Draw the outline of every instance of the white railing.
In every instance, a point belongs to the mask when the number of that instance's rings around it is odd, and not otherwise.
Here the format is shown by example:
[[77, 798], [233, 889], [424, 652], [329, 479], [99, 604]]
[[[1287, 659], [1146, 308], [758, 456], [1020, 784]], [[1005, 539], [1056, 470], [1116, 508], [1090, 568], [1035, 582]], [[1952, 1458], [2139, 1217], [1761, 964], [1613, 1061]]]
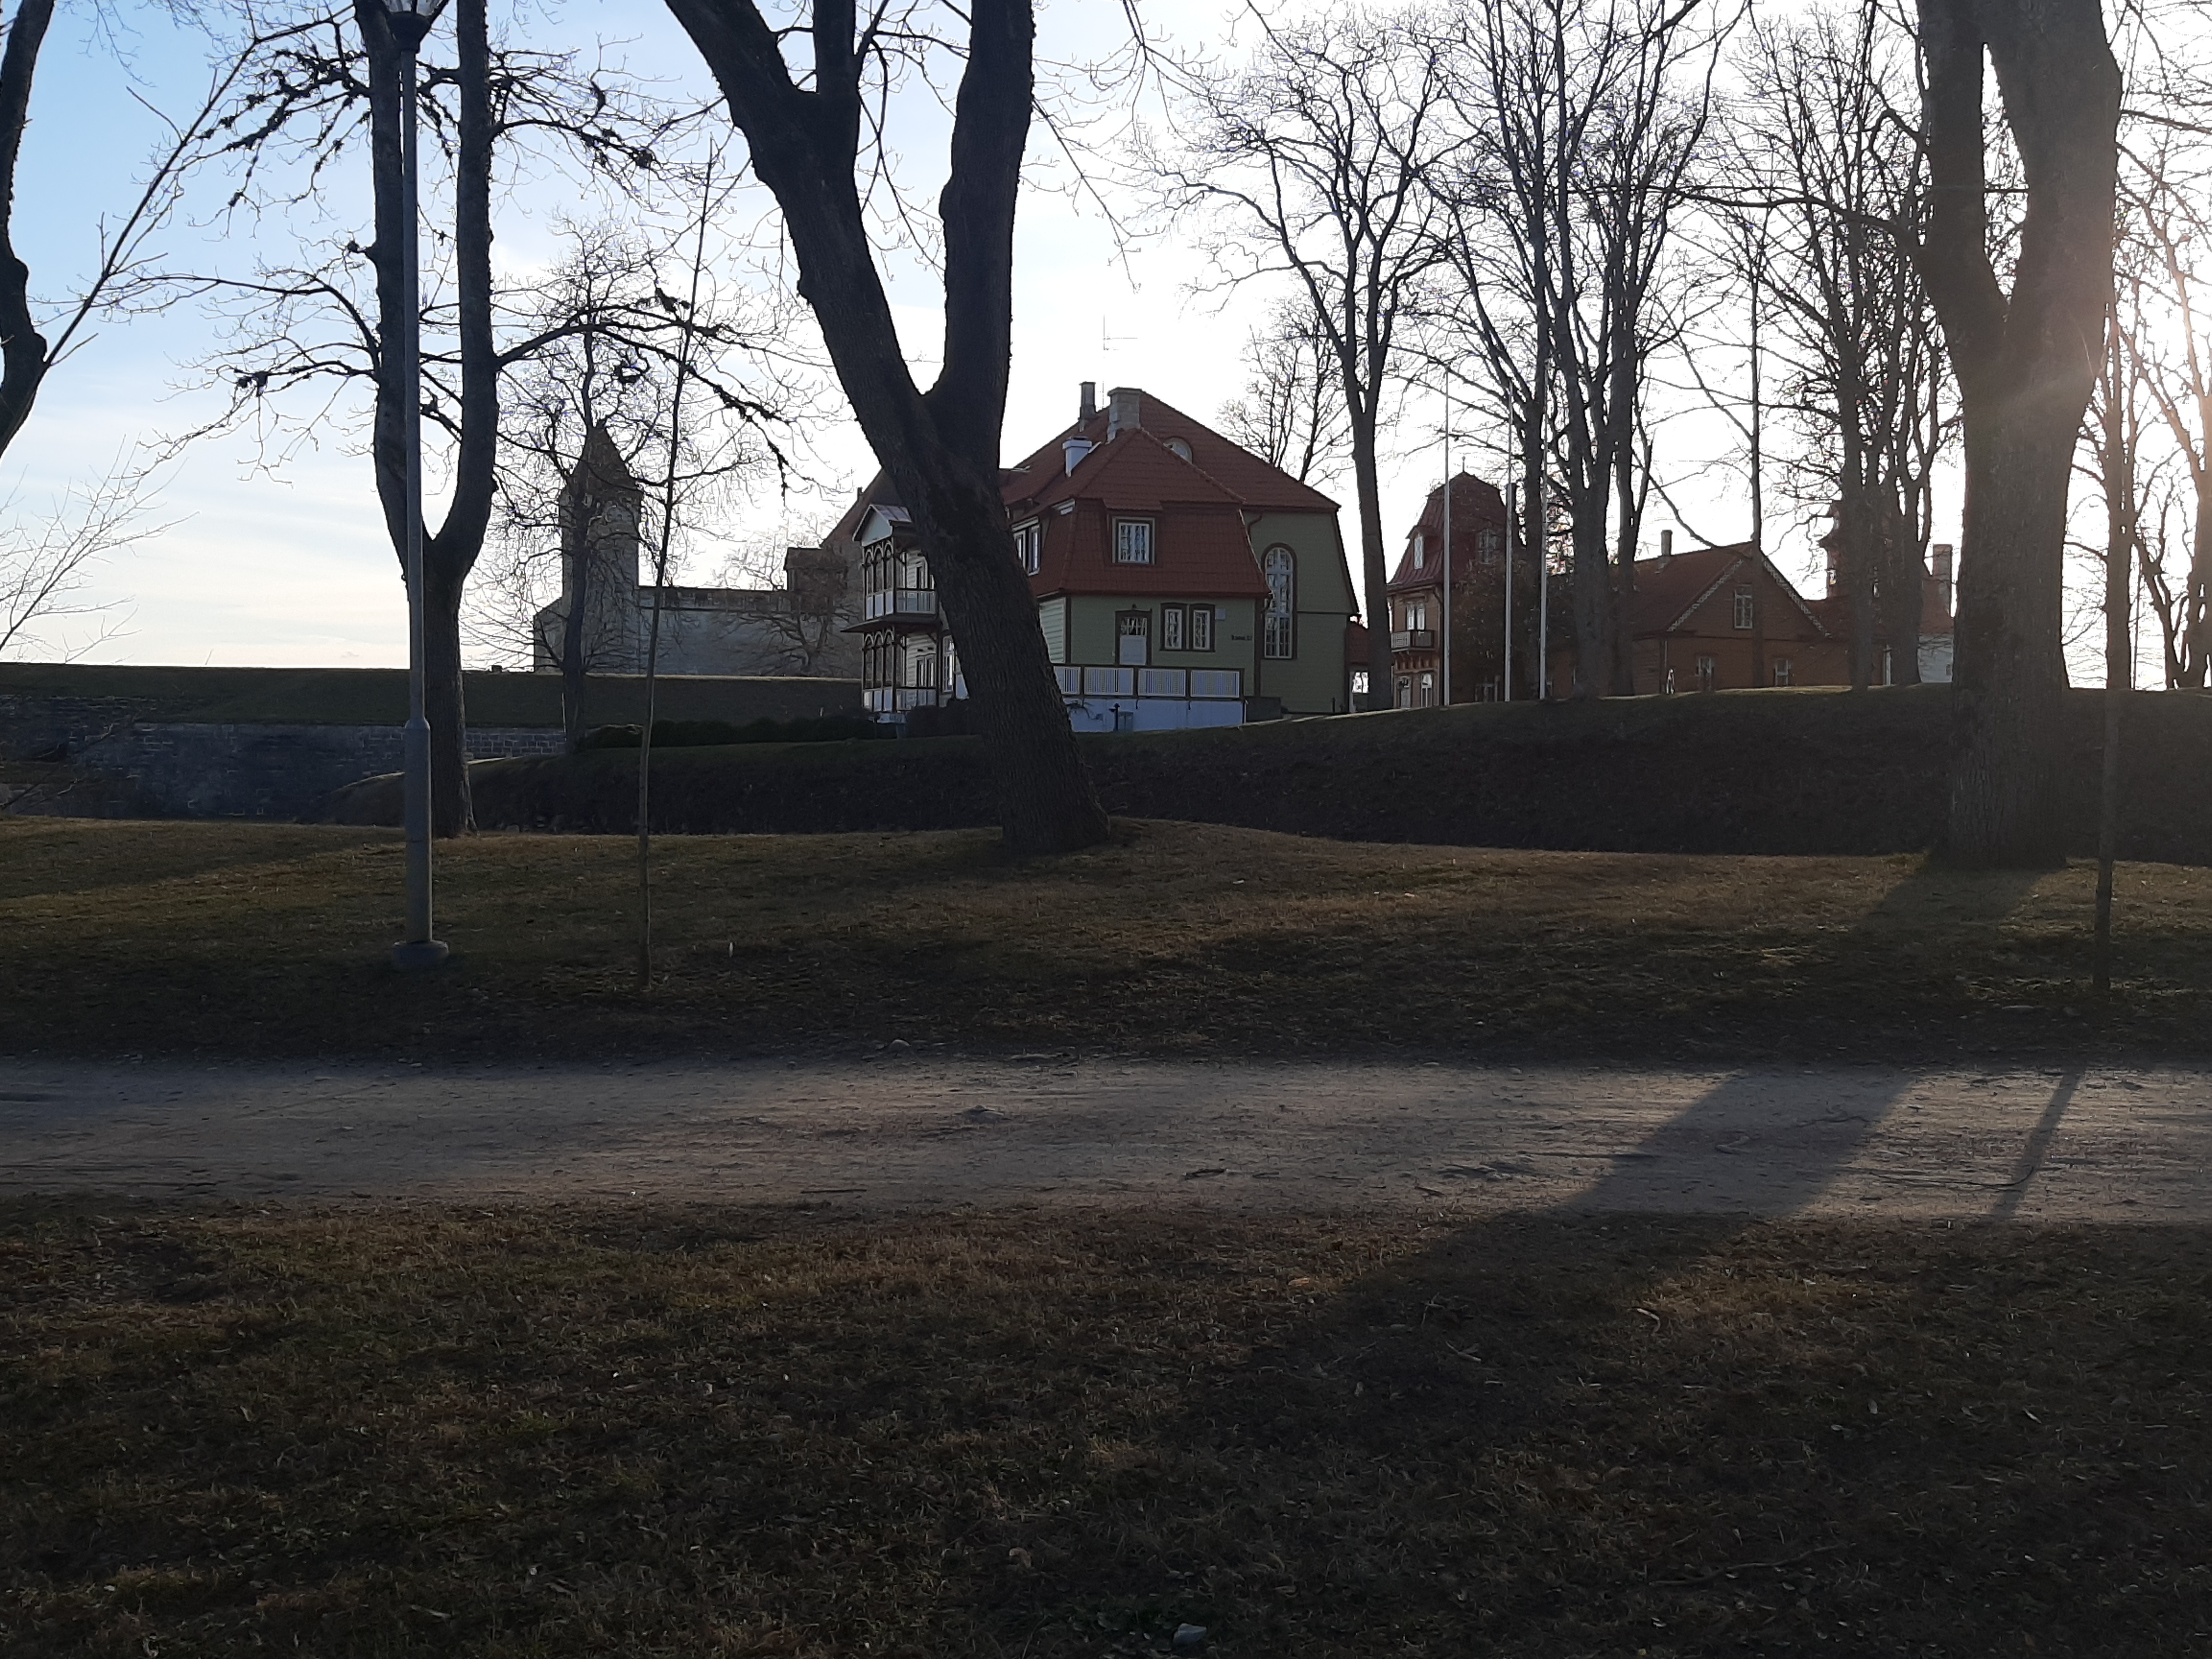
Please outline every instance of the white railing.
[[887, 615], [912, 615], [935, 616], [938, 612], [937, 596], [933, 589], [877, 589], [865, 595], [864, 618], [870, 620]]
[[1243, 693], [1241, 669], [1192, 669], [1189, 674], [1189, 696], [1194, 699], [1242, 698]]
[[1243, 697], [1243, 675], [1241, 669], [1193, 669], [1149, 668], [1054, 666], [1060, 692], [1066, 698], [1152, 698], [1176, 700], [1235, 700]]

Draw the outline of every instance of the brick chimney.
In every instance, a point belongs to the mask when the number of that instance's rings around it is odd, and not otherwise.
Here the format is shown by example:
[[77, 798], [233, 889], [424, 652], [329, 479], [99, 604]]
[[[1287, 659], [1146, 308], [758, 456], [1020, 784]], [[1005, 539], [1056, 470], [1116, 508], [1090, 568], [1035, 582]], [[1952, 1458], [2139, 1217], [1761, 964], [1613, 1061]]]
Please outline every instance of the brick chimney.
[[1134, 430], [1141, 426], [1141, 393], [1133, 388], [1115, 388], [1109, 392], [1108, 439], [1111, 441], [1125, 430]]

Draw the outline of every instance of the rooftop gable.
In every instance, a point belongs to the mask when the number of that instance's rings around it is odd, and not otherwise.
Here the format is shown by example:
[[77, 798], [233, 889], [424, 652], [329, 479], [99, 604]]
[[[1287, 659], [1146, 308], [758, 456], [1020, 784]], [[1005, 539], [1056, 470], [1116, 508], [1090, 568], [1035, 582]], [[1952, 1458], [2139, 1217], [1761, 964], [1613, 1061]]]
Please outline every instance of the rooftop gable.
[[[1053, 477], [1067, 477], [1062, 445], [1073, 437], [1087, 438], [1097, 446], [1077, 472], [1079, 476], [1103, 450], [1109, 450], [1136, 432], [1148, 435], [1162, 444], [1177, 438], [1190, 447], [1189, 462], [1247, 507], [1256, 511], [1335, 514], [1338, 503], [1211, 428], [1139, 388], [1116, 388], [1109, 393], [1107, 406], [1070, 425], [1008, 473], [1008, 498], [1042, 498]], [[1109, 442], [1108, 438], [1112, 399], [1133, 396], [1138, 401], [1138, 424]]]

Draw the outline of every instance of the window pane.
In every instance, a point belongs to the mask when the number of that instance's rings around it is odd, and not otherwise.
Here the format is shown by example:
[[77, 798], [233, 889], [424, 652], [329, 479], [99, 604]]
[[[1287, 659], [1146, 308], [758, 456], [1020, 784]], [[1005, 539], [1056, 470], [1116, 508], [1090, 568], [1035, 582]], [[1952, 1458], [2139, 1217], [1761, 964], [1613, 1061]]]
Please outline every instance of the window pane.
[[1164, 650], [1180, 650], [1185, 648], [1185, 610], [1180, 606], [1166, 606], [1161, 611], [1162, 645]]

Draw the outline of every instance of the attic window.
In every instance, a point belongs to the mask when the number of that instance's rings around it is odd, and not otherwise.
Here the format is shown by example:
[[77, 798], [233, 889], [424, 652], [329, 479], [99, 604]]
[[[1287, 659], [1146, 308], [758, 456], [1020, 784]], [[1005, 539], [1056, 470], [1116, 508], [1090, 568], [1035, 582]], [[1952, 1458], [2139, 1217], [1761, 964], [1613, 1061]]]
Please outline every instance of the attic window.
[[1755, 601], [1753, 589], [1748, 587], [1740, 587], [1735, 591], [1733, 626], [1739, 630], [1751, 630], [1754, 625]]
[[1032, 521], [1015, 528], [1013, 534], [1018, 557], [1025, 573], [1033, 576], [1038, 574], [1041, 564], [1041, 525]]
[[1115, 563], [1128, 564], [1152, 564], [1154, 561], [1152, 522], [1147, 519], [1117, 519], [1114, 526], [1113, 558]]
[[1417, 571], [1424, 569], [1425, 559], [1425, 535], [1418, 532], [1413, 538], [1413, 568]]
[[1165, 440], [1166, 447], [1179, 457], [1186, 461], [1192, 460], [1192, 450], [1188, 442], [1180, 437], [1171, 437]]

